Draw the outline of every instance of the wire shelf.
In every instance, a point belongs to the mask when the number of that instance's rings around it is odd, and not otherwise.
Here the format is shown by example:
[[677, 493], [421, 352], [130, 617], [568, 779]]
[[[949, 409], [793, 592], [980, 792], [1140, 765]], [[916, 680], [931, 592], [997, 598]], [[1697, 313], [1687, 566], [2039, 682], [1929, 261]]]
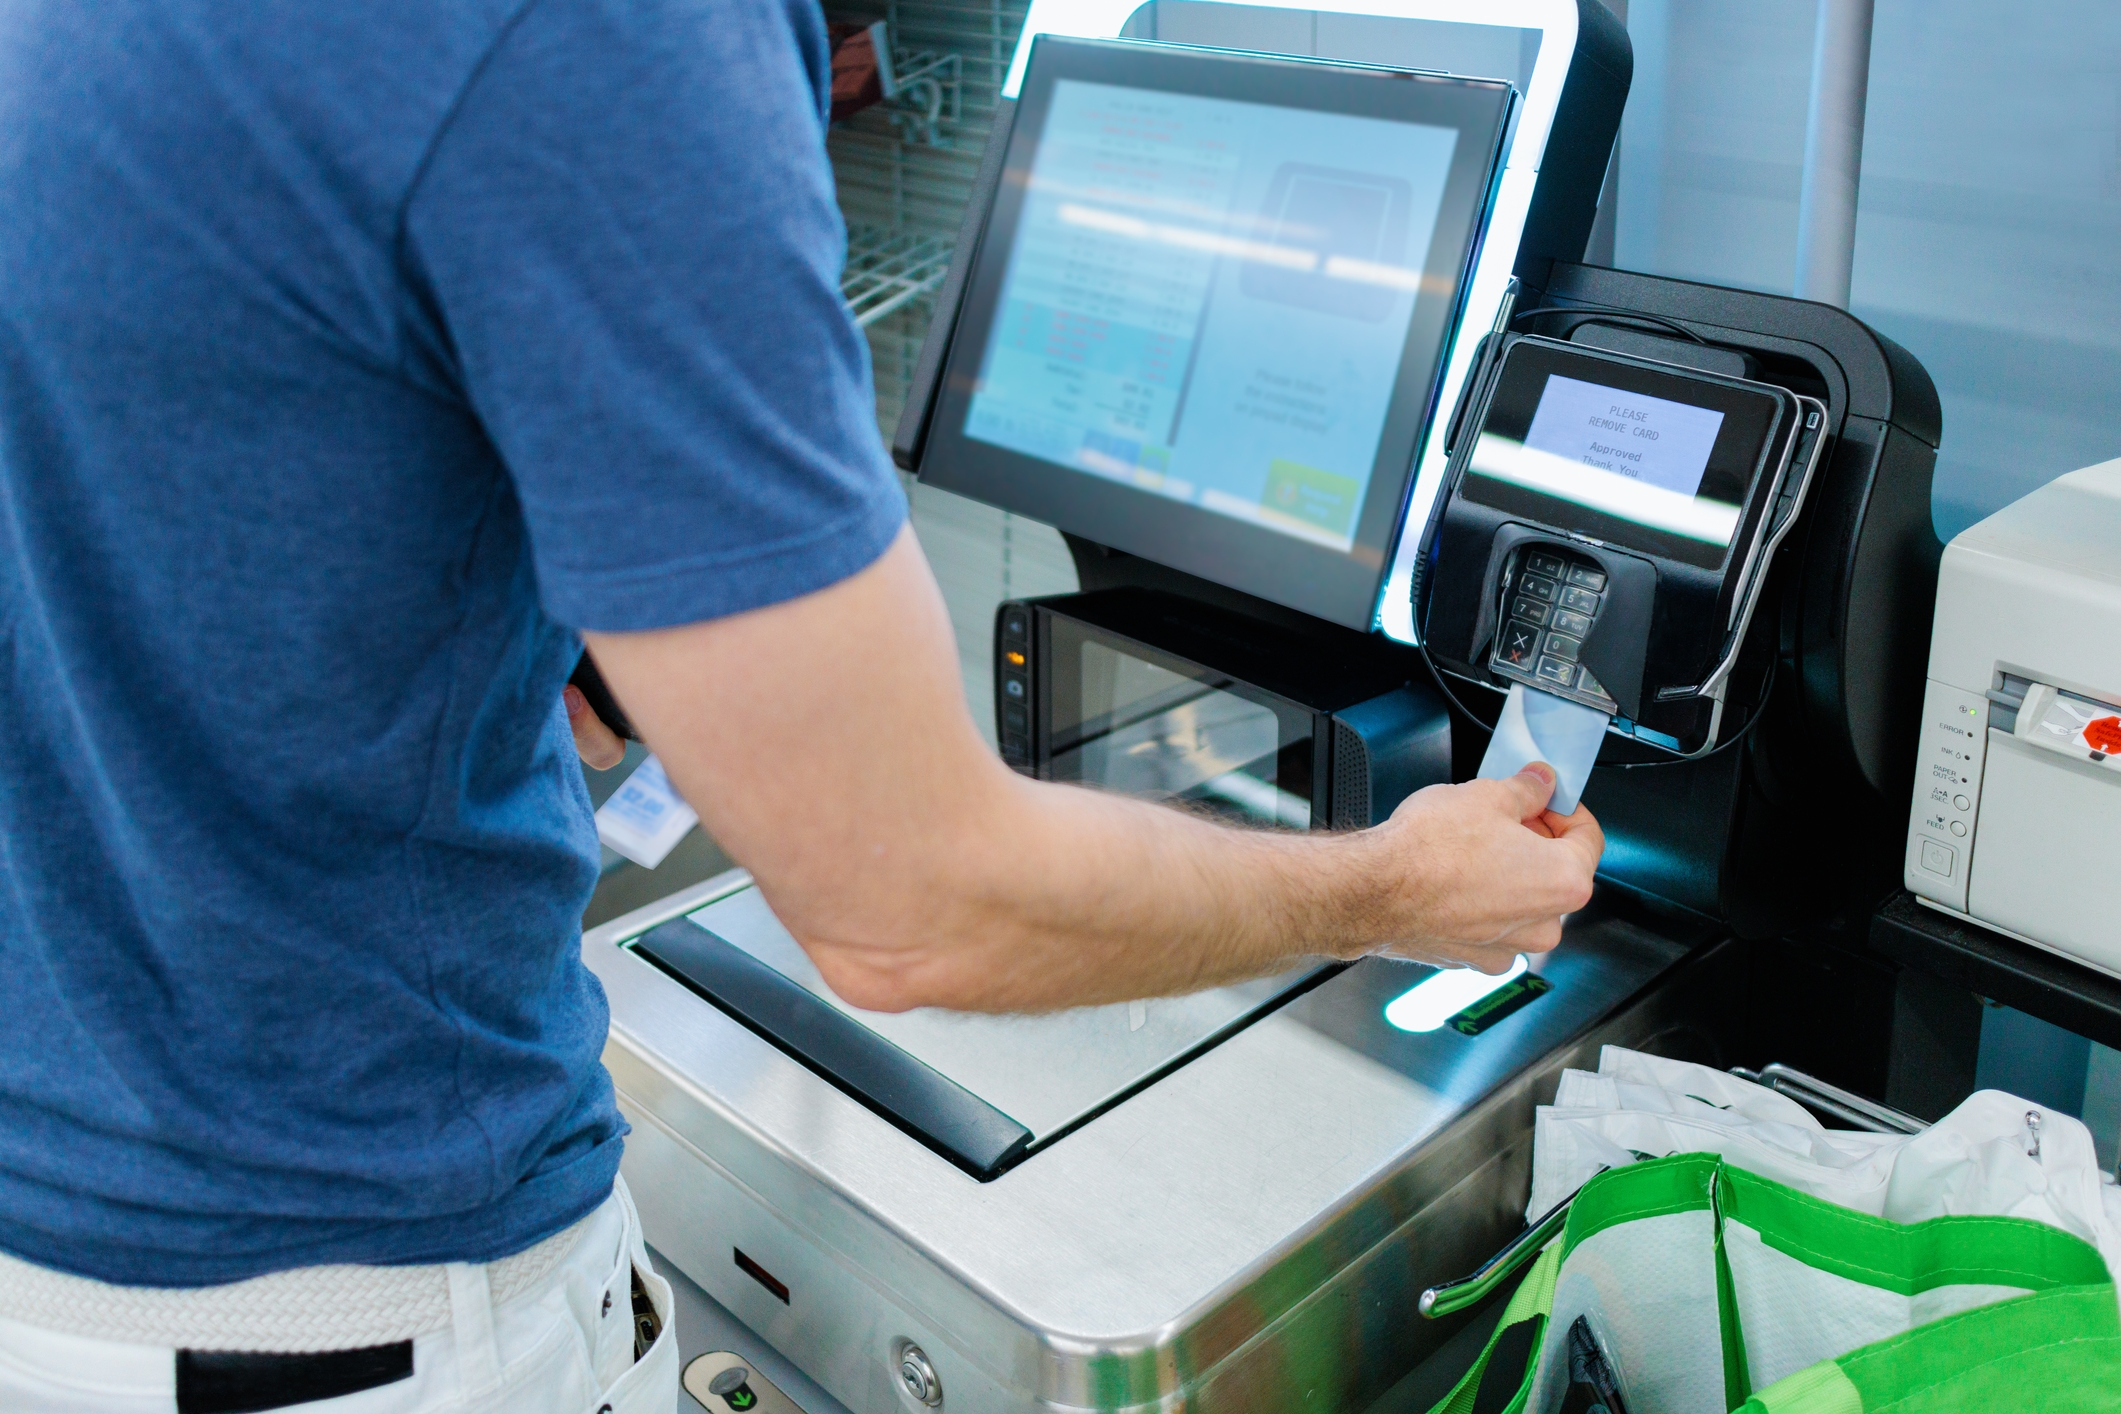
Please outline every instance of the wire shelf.
[[946, 237], [871, 226], [857, 226], [850, 228], [846, 263], [841, 279], [841, 289], [858, 326], [866, 328], [913, 301], [931, 294], [945, 279], [952, 252], [952, 241]]

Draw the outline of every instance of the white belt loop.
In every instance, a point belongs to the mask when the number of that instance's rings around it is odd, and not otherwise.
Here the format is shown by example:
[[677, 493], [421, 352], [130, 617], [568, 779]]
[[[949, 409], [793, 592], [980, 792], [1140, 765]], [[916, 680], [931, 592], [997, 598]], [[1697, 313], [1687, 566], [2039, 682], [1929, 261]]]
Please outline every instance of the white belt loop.
[[614, 1194], [619, 1201], [624, 1219], [624, 1235], [621, 1243], [627, 1246], [635, 1264], [644, 1268], [648, 1268], [643, 1230], [629, 1188], [622, 1176], [615, 1176]]
[[485, 1266], [453, 1263], [446, 1265], [455, 1348], [463, 1400], [468, 1404], [493, 1393], [499, 1389], [501, 1374], [491, 1291]]

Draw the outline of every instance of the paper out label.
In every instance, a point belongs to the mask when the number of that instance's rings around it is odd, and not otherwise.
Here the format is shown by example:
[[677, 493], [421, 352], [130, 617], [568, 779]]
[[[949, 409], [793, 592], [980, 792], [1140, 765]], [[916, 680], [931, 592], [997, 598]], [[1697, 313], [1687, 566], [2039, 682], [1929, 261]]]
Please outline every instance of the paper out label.
[[648, 756], [595, 814], [599, 841], [643, 868], [655, 869], [698, 822], [698, 814], [677, 795], [657, 757]]

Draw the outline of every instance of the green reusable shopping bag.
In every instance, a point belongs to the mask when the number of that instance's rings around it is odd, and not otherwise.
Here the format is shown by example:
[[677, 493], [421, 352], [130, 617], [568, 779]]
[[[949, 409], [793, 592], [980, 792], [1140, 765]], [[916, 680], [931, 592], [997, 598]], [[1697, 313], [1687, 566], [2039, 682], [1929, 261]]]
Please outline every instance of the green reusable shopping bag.
[[1713, 1154], [1644, 1161], [1587, 1182], [1569, 1210], [1566, 1227], [1531, 1266], [1477, 1362], [1433, 1414], [1552, 1414], [1570, 1385], [1567, 1332], [1582, 1318], [1618, 1372], [1629, 1414], [1924, 1414], [1997, 1408], [2084, 1411], [2121, 1409], [2121, 1308], [2104, 1261], [2089, 1243], [2042, 1223], [2001, 1217], [1946, 1217], [1908, 1226], [1845, 1209], [1726, 1164]]

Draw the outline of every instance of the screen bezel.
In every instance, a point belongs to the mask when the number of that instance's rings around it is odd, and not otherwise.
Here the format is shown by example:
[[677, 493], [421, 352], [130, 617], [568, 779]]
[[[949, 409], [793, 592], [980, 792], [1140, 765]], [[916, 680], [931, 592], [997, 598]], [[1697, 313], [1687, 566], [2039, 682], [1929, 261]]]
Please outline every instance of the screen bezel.
[[[1713, 573], [1744, 563], [1743, 552], [1759, 523], [1760, 502], [1772, 479], [1765, 474], [1789, 429], [1791, 396], [1783, 390], [1563, 344], [1536, 336], [1513, 342], [1498, 373], [1479, 426], [1464, 454], [1468, 461], [1457, 492], [1464, 500], [1520, 518]], [[1522, 443], [1549, 378], [1552, 374], [1722, 412], [1723, 417], [1703, 476], [1737, 480], [1739, 514], [1729, 543], [1719, 546], [1646, 525], [1480, 473], [1472, 465], [1479, 437], [1492, 433]]]
[[[1370, 630], [1414, 470], [1493, 193], [1514, 93], [1505, 83], [1137, 41], [1093, 41], [1041, 36], [1034, 47], [999, 183], [950, 348], [920, 479], [1143, 557], [1352, 628]], [[985, 355], [1039, 140], [1057, 82], [1062, 79], [1451, 128], [1458, 133], [1394, 386], [1350, 550], [1343, 552], [968, 437], [963, 431]]]

